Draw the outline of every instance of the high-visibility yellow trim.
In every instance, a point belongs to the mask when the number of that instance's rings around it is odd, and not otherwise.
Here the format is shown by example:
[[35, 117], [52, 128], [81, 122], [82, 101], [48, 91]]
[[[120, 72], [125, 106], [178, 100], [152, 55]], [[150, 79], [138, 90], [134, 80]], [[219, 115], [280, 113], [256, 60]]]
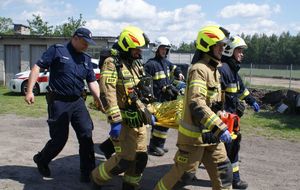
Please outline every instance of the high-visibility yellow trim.
[[194, 138], [196, 138], [200, 137], [201, 133], [202, 132], [194, 132], [187, 129], [180, 125], [179, 126], [178, 131], [186, 136]]
[[110, 108], [106, 110], [106, 114], [108, 115], [112, 115], [116, 113], [120, 112], [120, 110], [118, 106], [112, 106], [114, 107], [110, 107]]
[[121, 153], [122, 150], [120, 146], [115, 146], [114, 148], [116, 153]]
[[236, 134], [232, 132], [230, 135], [231, 135], [232, 140], [234, 140], [238, 137], [237, 136]]
[[234, 172], [238, 172], [239, 170], [239, 166], [237, 165], [232, 167], [233, 171]]
[[109, 176], [105, 170], [104, 165], [104, 163], [102, 163], [98, 168], [100, 176], [106, 181], [110, 179], [112, 178]]
[[166, 132], [162, 132], [158, 130], [156, 130], [154, 129], [152, 133], [152, 135], [159, 138], [166, 139], [167, 137], [167, 133]]
[[105, 70], [104, 69], [101, 73], [102, 76], [105, 76], [117, 78], [117, 72], [113, 71]]
[[209, 129], [210, 129], [214, 126], [216, 121], [219, 117], [215, 114], [213, 114], [208, 118], [207, 118], [206, 122], [205, 120], [204, 126]]
[[130, 184], [139, 185], [139, 183], [141, 180], [142, 176], [137, 176], [137, 177], [125, 175], [123, 177], [123, 181], [126, 182]]
[[189, 87], [199, 87], [199, 93], [200, 93], [205, 96], [207, 96], [207, 85], [205, 81], [201, 80], [192, 80], [190, 83]]
[[237, 88], [235, 87], [228, 87], [224, 90], [227, 92], [232, 93], [236, 93], [237, 92]]
[[[156, 72], [153, 77], [153, 80], [158, 80], [163, 79], [169, 77], [165, 75], [167, 74], [165, 74], [164, 71], [158, 71], [160, 72]], [[168, 76], [169, 74], [167, 72]]]
[[159, 190], [168, 190], [163, 183], [162, 179], [158, 182], [158, 186]]
[[240, 95], [239, 99], [242, 100], [251, 93], [247, 90], [249, 89], [245, 89], [241, 96]]
[[207, 95], [209, 99], [213, 99], [218, 93], [219, 92], [215, 91], [208, 90], [207, 93]]

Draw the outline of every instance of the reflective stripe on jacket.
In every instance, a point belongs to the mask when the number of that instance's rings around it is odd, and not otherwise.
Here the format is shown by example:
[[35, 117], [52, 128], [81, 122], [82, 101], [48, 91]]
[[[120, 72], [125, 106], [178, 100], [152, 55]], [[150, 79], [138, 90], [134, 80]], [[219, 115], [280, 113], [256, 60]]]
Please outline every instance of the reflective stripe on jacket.
[[238, 73], [239, 69], [239, 65], [237, 65], [237, 61], [232, 58], [230, 58], [226, 60], [228, 62], [223, 62], [221, 67], [217, 67], [221, 75], [221, 85], [223, 91], [224, 89], [225, 93], [225, 102], [224, 106], [225, 110], [232, 113], [236, 113], [237, 105], [239, 100], [240, 101], [245, 100], [247, 104], [252, 105], [255, 100], [250, 94], [248, 90], [245, 86], [241, 78]]
[[[104, 62], [101, 68], [101, 76], [99, 81], [100, 91], [100, 97], [105, 108], [107, 117], [109, 122], [113, 122], [114, 123], [122, 121], [121, 110], [126, 110], [128, 105], [131, 101], [128, 95], [134, 86], [138, 84], [140, 75], [142, 75], [144, 71], [142, 66], [136, 62], [132, 63], [129, 68], [125, 65], [130, 65], [121, 60], [121, 64], [120, 71], [122, 74], [118, 73], [116, 66], [112, 57], [108, 57]], [[144, 108], [144, 106], [138, 99], [137, 103], [139, 108]]]
[[199, 145], [203, 144], [201, 135], [203, 130], [208, 130], [214, 133], [215, 136], [220, 136], [227, 127], [221, 120], [217, 114], [212, 111], [212, 107], [216, 102], [221, 102], [222, 98], [220, 82], [220, 75], [216, 68], [208, 64], [212, 61], [217, 62], [205, 53], [204, 57], [196, 63], [192, 65], [189, 71], [187, 85], [185, 94], [184, 105], [183, 119], [180, 124], [179, 127], [178, 143], [183, 144], [190, 144]]

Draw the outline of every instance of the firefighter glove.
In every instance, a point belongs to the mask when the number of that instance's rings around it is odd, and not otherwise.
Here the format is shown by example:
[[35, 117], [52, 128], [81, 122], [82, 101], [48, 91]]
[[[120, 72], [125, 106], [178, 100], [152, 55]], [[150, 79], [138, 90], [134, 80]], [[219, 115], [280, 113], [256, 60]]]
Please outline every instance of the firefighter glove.
[[110, 137], [113, 138], [118, 138], [120, 134], [122, 126], [120, 122], [116, 123], [111, 123], [111, 129], [109, 133]]
[[230, 143], [232, 140], [231, 136], [228, 130], [224, 131], [226, 132], [223, 132], [221, 136], [219, 137], [220, 141], [226, 143]]
[[261, 109], [260, 108], [259, 104], [255, 101], [252, 106], [253, 110], [256, 112], [257, 112]]
[[219, 142], [218, 138], [214, 136], [212, 132], [204, 132], [203, 134], [202, 132], [202, 137], [204, 145], [205, 144], [212, 144], [219, 143]]
[[151, 117], [151, 125], [154, 126], [155, 126], [155, 124], [157, 120], [155, 116], [153, 114]]

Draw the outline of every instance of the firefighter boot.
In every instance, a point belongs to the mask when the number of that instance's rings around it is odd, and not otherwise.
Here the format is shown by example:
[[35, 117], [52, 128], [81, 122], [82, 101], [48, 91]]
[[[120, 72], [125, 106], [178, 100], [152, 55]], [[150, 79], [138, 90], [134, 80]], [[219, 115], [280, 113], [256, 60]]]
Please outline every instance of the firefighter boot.
[[48, 165], [48, 164], [43, 163], [41, 159], [41, 155], [42, 156], [40, 152], [38, 154], [34, 155], [33, 160], [37, 165], [39, 173], [44, 177], [50, 177], [51, 173], [49, 168]]
[[122, 186], [122, 190], [140, 190], [142, 189], [131, 184], [124, 182], [123, 182]]
[[97, 184], [91, 179], [92, 186], [92, 190], [101, 190], [102, 188], [103, 187]]
[[235, 182], [237, 181], [233, 181], [232, 186], [233, 189], [247, 189], [248, 185], [249, 184], [245, 181], [241, 180], [239, 181]]
[[166, 153], [165, 152], [162, 148], [156, 146], [152, 146], [150, 143], [148, 150], [148, 152], [150, 155], [157, 156], [162, 156]]
[[108, 159], [109, 159], [113, 153], [115, 153], [114, 145], [113, 144], [110, 138], [109, 138], [103, 142], [99, 145], [99, 148], [103, 153], [107, 160]]

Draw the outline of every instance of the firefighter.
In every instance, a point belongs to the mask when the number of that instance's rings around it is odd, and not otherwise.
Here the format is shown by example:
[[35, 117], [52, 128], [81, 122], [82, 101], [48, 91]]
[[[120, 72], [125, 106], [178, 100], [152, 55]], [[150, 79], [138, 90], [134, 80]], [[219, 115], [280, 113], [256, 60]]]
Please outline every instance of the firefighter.
[[97, 166], [92, 172], [92, 180], [97, 189], [101, 189], [104, 184], [113, 177], [124, 172], [122, 190], [133, 190], [138, 188], [141, 177], [148, 160], [146, 139], [147, 141], [146, 124], [151, 124], [152, 114], [147, 110], [134, 89], [138, 84], [140, 80], [145, 74], [141, 63], [133, 60], [141, 59], [141, 48], [148, 44], [148, 39], [142, 30], [134, 26], [128, 26], [121, 32], [116, 46], [112, 51], [111, 56], [105, 59], [101, 70], [100, 87], [101, 90], [100, 97], [104, 107], [108, 122], [110, 123], [111, 129], [109, 133], [115, 148], [116, 153], [106, 161]]
[[[171, 48], [171, 44], [169, 40], [165, 37], [161, 36], [155, 41], [153, 49], [152, 49], [155, 54], [155, 57], [148, 60], [144, 66], [146, 73], [152, 76], [153, 80], [154, 97], [155, 97], [157, 102], [163, 102], [176, 99], [178, 94], [179, 94], [179, 90], [171, 83], [175, 78], [179, 80], [184, 80], [184, 76], [180, 68], [170, 62], [167, 58], [169, 52]], [[166, 141], [167, 136], [168, 128], [163, 127], [161, 126], [155, 125], [152, 126], [150, 143], [148, 150], [149, 154], [156, 156], [162, 156], [169, 150], [163, 146]]]
[[[223, 51], [222, 62], [222, 66], [218, 68], [221, 75], [221, 86], [223, 91], [225, 91], [225, 102], [224, 107], [225, 111], [236, 114], [240, 117], [243, 115], [245, 107], [241, 101], [243, 100], [254, 109], [255, 113], [259, 111], [260, 107], [254, 98], [250, 94], [240, 77], [238, 73], [242, 60], [244, 56], [243, 52], [247, 47], [246, 43], [240, 36], [235, 36], [230, 39], [230, 41]], [[233, 173], [233, 181], [232, 185], [234, 189], [246, 189], [248, 186], [247, 182], [240, 179], [238, 162], [239, 158], [238, 154], [240, 149], [241, 134], [238, 130], [232, 135], [233, 141], [226, 145], [227, 153], [232, 165]]]
[[223, 142], [231, 142], [231, 137], [226, 125], [221, 120], [217, 114], [220, 110], [221, 96], [220, 75], [216, 68], [220, 64], [223, 48], [227, 40], [229, 32], [223, 28], [218, 26], [204, 26], [198, 33], [196, 44], [196, 51], [193, 57], [192, 64], [189, 70], [184, 102], [183, 116], [178, 129], [178, 135], [177, 144], [178, 150], [174, 158], [175, 163], [170, 170], [157, 184], [155, 190], [170, 190], [176, 187], [182, 180], [186, 181], [186, 178], [193, 177], [190, 172], [199, 166], [199, 162], [203, 162], [212, 182], [212, 189], [231, 189], [232, 173], [231, 164], [227, 157], [225, 147]]

